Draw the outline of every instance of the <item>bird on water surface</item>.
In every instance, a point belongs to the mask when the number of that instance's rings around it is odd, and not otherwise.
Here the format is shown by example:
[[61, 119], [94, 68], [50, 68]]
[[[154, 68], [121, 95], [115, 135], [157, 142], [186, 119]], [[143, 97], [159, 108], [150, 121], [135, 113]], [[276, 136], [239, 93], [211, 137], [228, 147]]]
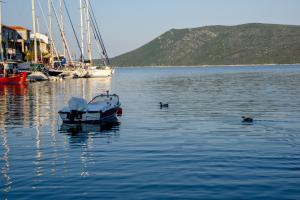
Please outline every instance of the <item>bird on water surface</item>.
[[242, 116], [242, 122], [248, 123], [252, 123], [253, 122], [253, 118], [249, 117]]
[[169, 104], [168, 103], [164, 103], [160, 102], [160, 108], [165, 108], [169, 107]]

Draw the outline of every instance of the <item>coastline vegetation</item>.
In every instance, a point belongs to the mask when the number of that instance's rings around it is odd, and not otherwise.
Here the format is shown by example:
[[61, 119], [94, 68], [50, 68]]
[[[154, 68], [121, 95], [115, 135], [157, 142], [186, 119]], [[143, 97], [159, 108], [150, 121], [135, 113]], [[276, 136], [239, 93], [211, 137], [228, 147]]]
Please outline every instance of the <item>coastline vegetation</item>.
[[293, 64], [300, 63], [300, 26], [290, 25], [262, 24], [253, 23], [234, 26], [211, 26], [189, 29], [172, 29], [163, 34], [145, 45], [135, 50], [116, 57], [112, 59], [113, 66], [186, 66], [219, 65], [254, 65], [277, 64]]

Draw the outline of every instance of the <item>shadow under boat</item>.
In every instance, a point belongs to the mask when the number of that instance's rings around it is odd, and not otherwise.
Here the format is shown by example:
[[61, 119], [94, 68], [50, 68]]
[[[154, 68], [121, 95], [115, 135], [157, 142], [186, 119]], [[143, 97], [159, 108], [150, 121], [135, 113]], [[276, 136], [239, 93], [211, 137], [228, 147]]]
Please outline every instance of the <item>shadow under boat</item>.
[[96, 133], [113, 132], [118, 131], [121, 123], [119, 121], [115, 121], [113, 122], [105, 123], [89, 124], [87, 123], [77, 124], [63, 123], [60, 128], [60, 131], [63, 132], [69, 133], [73, 135], [73, 134], [75, 135], [83, 133]]
[[79, 144], [86, 143], [89, 139], [90, 138], [102, 138], [110, 140], [111, 138], [118, 137], [119, 135], [118, 131], [119, 131], [120, 122], [114, 122], [116, 123], [102, 124], [69, 124], [63, 123], [61, 126], [59, 131], [69, 136], [69, 140], [70, 144], [76, 144], [81, 143]]

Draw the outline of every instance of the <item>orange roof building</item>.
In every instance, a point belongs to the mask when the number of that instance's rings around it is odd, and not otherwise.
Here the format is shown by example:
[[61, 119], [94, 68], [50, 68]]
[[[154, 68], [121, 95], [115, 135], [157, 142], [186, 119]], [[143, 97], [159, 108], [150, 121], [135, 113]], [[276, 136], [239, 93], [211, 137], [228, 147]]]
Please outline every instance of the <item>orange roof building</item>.
[[25, 27], [19, 26], [7, 26], [10, 28], [14, 30], [31, 30], [26, 28]]

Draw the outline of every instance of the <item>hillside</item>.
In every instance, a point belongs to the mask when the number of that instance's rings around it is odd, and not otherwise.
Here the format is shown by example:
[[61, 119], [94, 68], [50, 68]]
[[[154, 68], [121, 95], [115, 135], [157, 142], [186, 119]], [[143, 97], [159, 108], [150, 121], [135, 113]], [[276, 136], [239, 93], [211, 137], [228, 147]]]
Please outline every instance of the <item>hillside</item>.
[[279, 64], [300, 63], [300, 26], [264, 24], [246, 24], [235, 26], [211, 26], [189, 29], [172, 29], [145, 45], [135, 50], [111, 59], [114, 66], [177, 66], [200, 65], [224, 65], [247, 64], [270, 64], [274, 63]]

